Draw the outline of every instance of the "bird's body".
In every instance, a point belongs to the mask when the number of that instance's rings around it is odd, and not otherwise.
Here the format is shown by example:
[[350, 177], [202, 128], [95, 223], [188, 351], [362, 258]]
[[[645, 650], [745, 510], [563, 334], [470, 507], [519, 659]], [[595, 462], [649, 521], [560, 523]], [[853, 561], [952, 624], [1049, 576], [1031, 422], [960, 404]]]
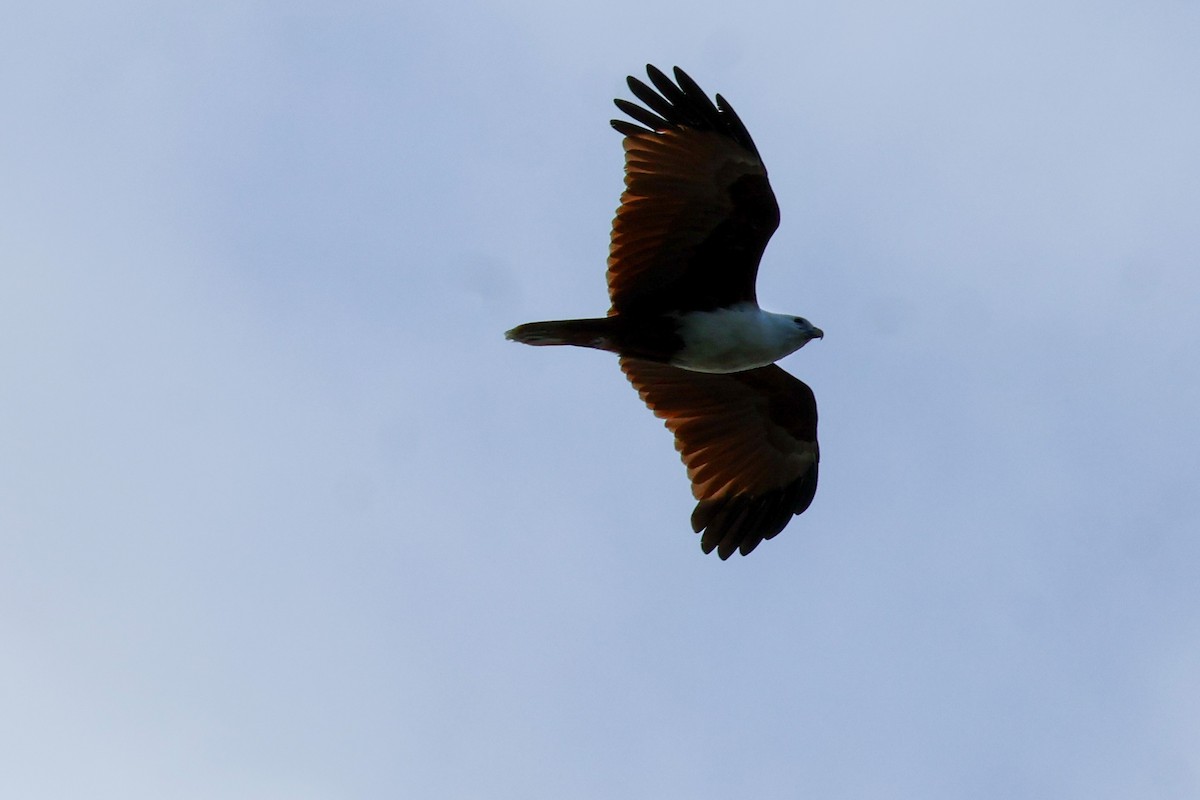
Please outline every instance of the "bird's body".
[[647, 359], [698, 372], [711, 373], [732, 373], [769, 365], [800, 348], [820, 332], [800, 318], [764, 311], [751, 301], [729, 307], [702, 311], [679, 311], [654, 316], [618, 315], [603, 318], [527, 323], [508, 332], [508, 338], [530, 345], [572, 345], [594, 348]]
[[667, 363], [681, 368], [704, 373], [733, 373], [769, 365], [799, 349], [812, 338], [823, 334], [806, 322], [796, 317], [764, 311], [750, 302], [722, 309], [688, 312], [679, 316], [679, 335], [684, 345]]
[[614, 223], [607, 275], [612, 306], [607, 317], [527, 323], [506, 333], [511, 340], [533, 345], [573, 345], [616, 352], [626, 375], [647, 404], [673, 432], [699, 502], [691, 518], [706, 553], [716, 549], [723, 560], [738, 549], [744, 555], [779, 532], [793, 516], [806, 510], [815, 492], [819, 458], [816, 405], [810, 388], [773, 364], [823, 333], [803, 318], [763, 311], [757, 304], [755, 281], [759, 259], [779, 221], [778, 207], [756, 147], [738, 117], [719, 94], [715, 106], [689, 76], [675, 68], [676, 84], [652, 66], [647, 67], [654, 89], [631, 77], [628, 86], [647, 108], [617, 99], [616, 106], [647, 128], [616, 119], [611, 124], [625, 136], [626, 186]]

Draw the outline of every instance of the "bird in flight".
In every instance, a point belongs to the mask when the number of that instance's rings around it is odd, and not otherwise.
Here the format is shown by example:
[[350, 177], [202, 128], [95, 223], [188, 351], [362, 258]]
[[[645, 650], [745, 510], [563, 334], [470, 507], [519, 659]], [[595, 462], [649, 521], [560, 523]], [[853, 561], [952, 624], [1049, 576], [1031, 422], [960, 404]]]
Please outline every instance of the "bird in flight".
[[808, 509], [816, 490], [818, 473], [817, 410], [812, 389], [773, 363], [824, 334], [804, 318], [764, 311], [758, 307], [755, 285], [760, 258], [779, 223], [779, 209], [758, 150], [733, 108], [718, 94], [713, 103], [691, 77], [676, 67], [673, 80], [652, 65], [646, 66], [651, 85], [629, 76], [628, 87], [644, 107], [618, 98], [614, 104], [634, 121], [612, 120], [611, 125], [624, 136], [625, 186], [612, 228], [607, 277], [611, 307], [606, 317], [525, 323], [507, 331], [506, 338], [529, 345], [572, 345], [615, 352], [622, 370], [646, 404], [672, 431], [698, 503], [690, 519], [705, 554], [716, 550], [722, 561], [739, 550], [744, 556], [781, 531], [793, 517]]

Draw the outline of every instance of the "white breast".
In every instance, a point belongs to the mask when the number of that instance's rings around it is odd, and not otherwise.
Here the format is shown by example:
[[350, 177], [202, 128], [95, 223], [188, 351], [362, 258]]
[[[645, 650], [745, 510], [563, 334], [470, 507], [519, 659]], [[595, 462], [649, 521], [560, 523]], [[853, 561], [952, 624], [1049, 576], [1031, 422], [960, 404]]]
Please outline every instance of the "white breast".
[[768, 365], [798, 349], [807, 341], [796, 325], [793, 317], [763, 311], [753, 303], [707, 312], [689, 312], [680, 316], [678, 332], [685, 345], [670, 363], [675, 366], [699, 372], [726, 373], [742, 371]]

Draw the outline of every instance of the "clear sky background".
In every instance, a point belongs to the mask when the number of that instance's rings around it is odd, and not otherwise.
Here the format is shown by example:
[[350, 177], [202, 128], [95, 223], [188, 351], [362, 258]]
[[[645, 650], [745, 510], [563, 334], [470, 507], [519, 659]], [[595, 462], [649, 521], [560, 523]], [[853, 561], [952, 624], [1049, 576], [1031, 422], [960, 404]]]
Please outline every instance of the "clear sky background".
[[[954, 798], [1196, 798], [1200, 793], [1200, 13], [1196, 2], [874, 2], [150, 3], [10, 3], [0, 25], [0, 779], [11, 798]], [[822, 481], [812, 509], [746, 559], [705, 557], [687, 523], [693, 500], [669, 435], [641, 404], [607, 353], [517, 347], [502, 332], [523, 320], [603, 314], [607, 234], [622, 182], [612, 99], [646, 62], [683, 68], [736, 106], [764, 154], [784, 214], [759, 278], [764, 307], [808, 316], [827, 335], [782, 363], [813, 386], [821, 409]]]

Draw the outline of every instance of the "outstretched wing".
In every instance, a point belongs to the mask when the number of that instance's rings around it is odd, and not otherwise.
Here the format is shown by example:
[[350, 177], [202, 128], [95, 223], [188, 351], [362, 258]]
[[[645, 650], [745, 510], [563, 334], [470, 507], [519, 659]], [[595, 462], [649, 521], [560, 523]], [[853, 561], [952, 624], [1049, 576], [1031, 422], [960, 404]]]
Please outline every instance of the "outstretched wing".
[[705, 554], [715, 549], [723, 560], [737, 550], [746, 556], [763, 540], [773, 538], [796, 515], [807, 509], [815, 494], [818, 476], [817, 411], [814, 395], [808, 386], [775, 365], [729, 374], [700, 373], [624, 356], [620, 361], [622, 370], [648, 406], [673, 433], [698, 503], [692, 515], [693, 530], [703, 533], [701, 544]]
[[613, 225], [607, 276], [612, 307], [610, 314], [658, 314], [675, 311], [710, 310], [756, 299], [755, 283], [759, 260], [779, 221], [779, 209], [756, 146], [732, 107], [718, 93], [715, 105], [686, 73], [675, 67], [676, 84], [650, 64], [646, 68], [654, 89], [631, 76], [627, 81], [632, 92], [646, 107], [618, 99], [617, 107], [646, 128], [618, 119], [610, 124], [625, 136], [625, 188]]

